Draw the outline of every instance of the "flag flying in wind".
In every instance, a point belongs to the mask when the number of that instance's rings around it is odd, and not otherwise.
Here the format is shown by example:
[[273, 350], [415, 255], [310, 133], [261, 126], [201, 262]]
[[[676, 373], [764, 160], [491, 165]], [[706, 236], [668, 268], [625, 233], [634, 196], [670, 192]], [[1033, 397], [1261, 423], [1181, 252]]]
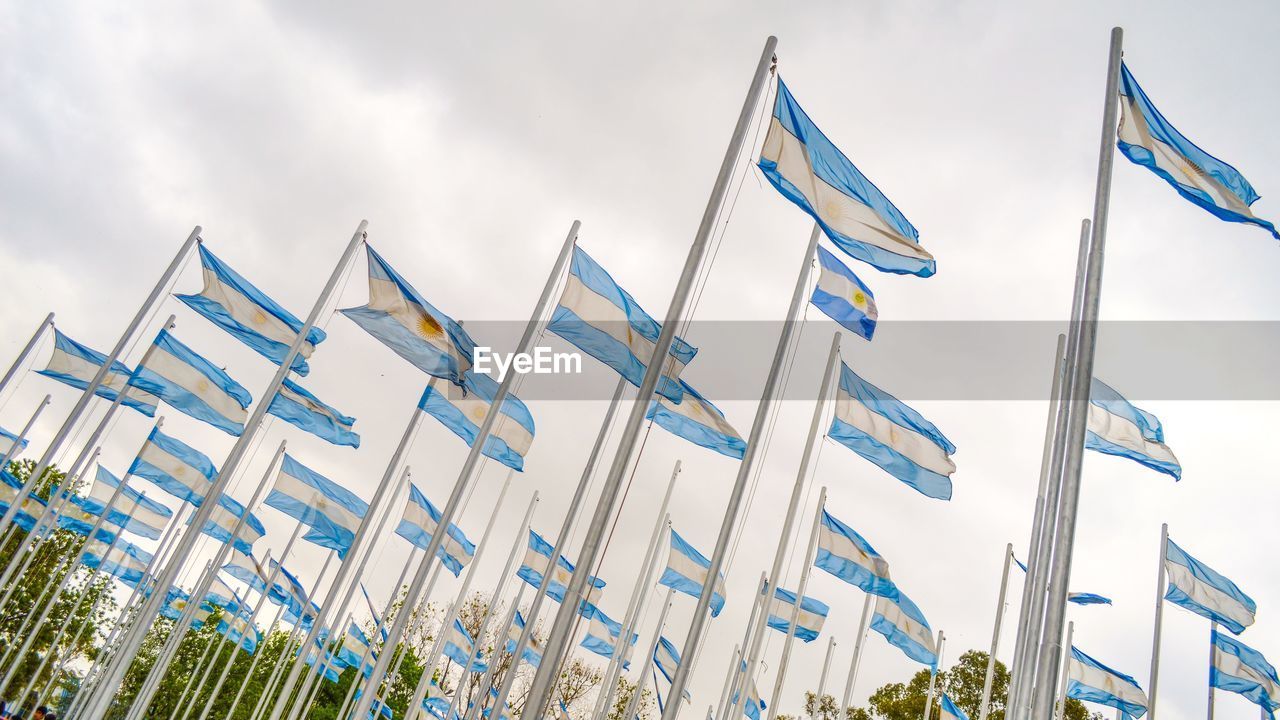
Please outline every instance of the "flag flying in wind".
[[281, 387], [268, 406], [267, 412], [299, 428], [333, 444], [358, 448], [360, 443], [360, 436], [352, 430], [355, 419], [344, 415], [289, 379], [285, 379]]
[[878, 317], [878, 312], [872, 291], [846, 266], [825, 248], [817, 246], [817, 256], [821, 271], [809, 302], [843, 327], [867, 340], [872, 340]]
[[947, 694], [943, 693], [941, 696], [941, 720], [969, 720], [968, 716], [959, 708], [955, 704]]
[[240, 617], [229, 617], [224, 615], [220, 620], [216, 628], [217, 632], [225, 636], [230, 640], [238, 645], [242, 650], [251, 655], [255, 652], [261, 637], [260, 632], [248, 621]]
[[1072, 646], [1068, 670], [1067, 697], [1117, 708], [1130, 717], [1139, 718], [1147, 712], [1148, 698], [1136, 681], [1131, 677], [1106, 666]]
[[21, 451], [25, 449], [28, 445], [28, 441], [24, 439], [19, 440], [18, 436], [0, 427], [0, 457], [8, 456], [11, 461], [17, 457]]
[[[442, 653], [461, 667], [470, 668], [470, 672], [485, 672], [488, 666], [481, 661], [480, 653], [475, 653], [474, 646], [474, 641], [459, 619], [455, 619], [450, 631], [446, 635]], [[473, 652], [476, 656], [472, 662]]]
[[829, 239], [844, 252], [885, 272], [930, 277], [936, 272], [935, 259], [918, 243], [919, 233], [893, 204], [817, 127], [800, 107], [780, 78], [774, 110], [758, 164], [764, 175], [779, 192], [814, 218]]
[[344, 315], [406, 360], [427, 374], [459, 384], [463, 384], [463, 375], [471, 366], [475, 343], [460, 325], [430, 304], [374, 251], [367, 243], [369, 302], [363, 306], [340, 310]]
[[[43, 516], [46, 505], [45, 501], [35, 495], [28, 495], [23, 499], [20, 510], [14, 518], [14, 523], [29, 533], [33, 528], [37, 517]], [[7, 512], [10, 505], [24, 485], [22, 481], [18, 479], [6, 469], [0, 469], [0, 513]]]
[[829, 436], [928, 497], [950, 501], [952, 493], [951, 475], [956, 467], [950, 456], [957, 450], [938, 428], [909, 406], [861, 378], [842, 362], [840, 383], [836, 395], [836, 408]]
[[1240, 694], [1257, 704], [1273, 717], [1276, 710], [1280, 710], [1280, 677], [1275, 669], [1262, 654], [1231, 637], [1220, 633], [1215, 629], [1212, 633], [1212, 662], [1210, 670], [1210, 686]]
[[[238, 521], [246, 512], [245, 507], [226, 494], [219, 497], [218, 503], [201, 532], [225, 543], [232, 541], [232, 532]], [[265, 528], [259, 519], [250, 512], [232, 546], [247, 555], [252, 553], [252, 544], [265, 535]], [[189, 525], [194, 519], [194, 515], [188, 521]]]
[[[660, 635], [654, 650], [654, 665], [664, 678], [671, 683], [681, 661], [679, 653], [675, 645], [666, 638]], [[686, 689], [682, 695], [686, 702], [692, 702], [692, 697], [690, 691]]]
[[[643, 310], [630, 294], [615, 282], [607, 272], [580, 248], [575, 246], [570, 270], [565, 287], [547, 329], [618, 372], [632, 384], [639, 388], [661, 332], [661, 324]], [[683, 395], [678, 379], [685, 366], [693, 359], [698, 350], [676, 336], [664, 361], [656, 392], [678, 403]]]
[[1225, 221], [1253, 224], [1266, 229], [1279, 240], [1280, 235], [1272, 223], [1254, 216], [1249, 207], [1260, 197], [1247, 180], [1235, 168], [1204, 151], [1184, 136], [1157, 110], [1129, 70], [1122, 62], [1119, 94], [1121, 117], [1117, 143], [1122, 153], [1135, 164], [1146, 167], [1170, 184], [1181, 196]]
[[82, 561], [85, 566], [113, 576], [132, 584], [141, 581], [146, 570], [152, 559], [152, 554], [122, 539], [115, 539], [113, 548], [111, 542], [100, 539], [92, 539], [85, 542], [82, 553]]
[[[451, 388], [441, 390], [432, 383], [427, 386], [420, 400], [419, 407], [437, 419], [471, 446], [479, 433], [479, 427], [489, 410], [499, 384], [487, 375], [467, 370], [461, 391]], [[483, 449], [483, 454], [517, 471], [523, 471], [524, 460], [533, 440], [535, 432], [534, 420], [527, 406], [513, 394], [508, 394], [502, 404], [501, 416], [495, 422]]]
[[1255, 621], [1256, 603], [1230, 580], [1216, 571], [1192, 557], [1170, 539], [1167, 543], [1165, 565], [1168, 581], [1165, 599], [1186, 609], [1220, 624], [1236, 634], [1242, 632]]
[[[159, 539], [173, 514], [171, 510], [134, 489], [125, 485], [112, 506], [112, 513], [108, 516], [108, 521], [133, 533], [154, 540]], [[105, 509], [115, 491], [122, 481], [100, 465], [97, 467], [96, 480], [92, 486], [87, 500], [96, 504], [100, 511]]]
[[1089, 411], [1087, 419], [1086, 447], [1105, 454], [1129, 458], [1145, 466], [1171, 476], [1176, 480], [1180, 480], [1181, 468], [1177, 459], [1164, 441], [1162, 424], [1155, 416], [1134, 406], [1111, 387], [1094, 377], [1091, 386]]
[[[303, 326], [301, 321], [259, 290], [201, 245], [199, 250], [203, 273], [204, 286], [200, 294], [177, 294], [177, 298], [198, 313], [276, 364], [281, 364]], [[326, 336], [321, 328], [311, 327], [290, 369], [305, 377], [309, 371], [307, 360]]]
[[338, 658], [348, 665], [359, 667], [370, 649], [370, 641], [358, 625], [351, 621], [346, 632], [342, 637], [335, 653]]
[[[753, 678], [751, 679], [745, 701], [743, 703], [743, 714], [751, 720], [760, 720], [763, 710], [767, 708], [766, 703], [761, 699]], [[732, 706], [737, 704], [739, 699], [739, 693], [736, 688], [729, 704]], [[745, 662], [741, 662], [741, 672], [745, 672]]]
[[[710, 561], [672, 529], [670, 533], [670, 549], [667, 566], [659, 581], [660, 584], [696, 598], [700, 598], [710, 567]], [[710, 604], [712, 616], [718, 616], [724, 606], [726, 595], [723, 572], [716, 577]]]
[[[806, 643], [811, 642], [819, 637], [821, 629], [830, 609], [828, 604], [806, 595], [801, 602], [799, 615], [796, 624], [795, 637]], [[790, 631], [792, 614], [795, 608], [796, 593], [777, 587], [769, 604], [767, 622], [767, 626], [785, 634]]]
[[304, 538], [318, 545], [336, 550], [342, 558], [351, 546], [357, 529], [368, 508], [367, 503], [349, 491], [298, 462], [286, 452], [271, 491], [264, 502], [269, 506], [311, 527]]
[[207, 456], [155, 427], [129, 469], [128, 473], [148, 480], [164, 491], [182, 500], [198, 507], [203, 501], [218, 473], [212, 462]]
[[247, 585], [252, 589], [260, 593], [266, 591], [266, 584], [269, 574], [252, 555], [244, 553], [233, 547], [230, 553], [226, 564], [221, 567], [222, 571]]
[[275, 604], [284, 608], [284, 618], [286, 622], [304, 627], [309, 628], [320, 607], [310, 600], [304, 587], [298, 578], [274, 560], [270, 560], [268, 566], [273, 573], [279, 567], [279, 574], [276, 582], [268, 594], [268, 600]]
[[[424, 550], [428, 548], [441, 517], [441, 513], [416, 486], [410, 484], [410, 491], [401, 520], [395, 532], [417, 547]], [[459, 527], [451, 523], [446, 537], [437, 552], [437, 556], [446, 568], [457, 577], [474, 556], [476, 548], [467, 538]]]
[[155, 395], [177, 410], [235, 436], [242, 434], [252, 398], [248, 391], [223, 371], [173, 337], [168, 331], [160, 331], [150, 355], [131, 381], [132, 385]]
[[[582, 647], [596, 654], [606, 658], [612, 658], [622, 633], [622, 624], [608, 617], [603, 611], [596, 607], [591, 613], [586, 633], [581, 643]], [[622, 651], [623, 668], [627, 670], [630, 666], [628, 659], [631, 653], [631, 648], [638, 639], [638, 635], [633, 634], [628, 644]]]
[[883, 635], [890, 644], [901, 649], [909, 658], [936, 669], [938, 660], [935, 642], [930, 626], [920, 610], [906, 595], [899, 591], [896, 598], [877, 596], [873, 617], [870, 627]]
[[1099, 604], [1112, 605], [1112, 600], [1103, 596], [1091, 593], [1077, 592], [1072, 592], [1068, 594], [1067, 601], [1079, 605], [1092, 605]]
[[[525, 619], [518, 610], [514, 616], [512, 624], [508, 629], [507, 638], [504, 648], [505, 652], [513, 654], [519, 643], [519, 639], [525, 627]], [[540, 667], [543, 651], [535, 636], [531, 634], [523, 652], [521, 658], [535, 668]]]
[[[555, 547], [530, 528], [528, 545], [523, 561], [517, 572], [518, 577], [535, 588], [541, 585], [543, 577]], [[546, 594], [561, 603], [575, 568], [562, 554], [555, 565], [552, 577], [547, 588]], [[598, 602], [600, 592], [605, 586], [605, 582], [596, 577], [590, 577], [588, 595], [584, 602], [594, 605]]]
[[646, 417], [664, 429], [699, 446], [710, 449], [732, 458], [742, 459], [745, 453], [746, 443], [737, 431], [729, 424], [720, 410], [683, 380], [679, 380], [683, 398], [677, 403], [659, 394], [650, 404]]
[[[36, 373], [82, 390], [86, 390], [106, 359], [105, 355], [74, 341], [55, 328], [53, 350], [48, 366]], [[120, 391], [126, 387], [133, 372], [122, 363], [115, 361], [94, 394], [109, 401], [114, 401]], [[132, 408], [149, 417], [154, 417], [159, 400], [155, 395], [143, 389], [135, 387], [128, 389], [122, 402], [124, 406]]]
[[893, 598], [898, 591], [890, 576], [888, 563], [862, 536], [824, 510], [821, 517], [818, 547], [814, 562], [815, 566], [859, 588], [868, 593]]

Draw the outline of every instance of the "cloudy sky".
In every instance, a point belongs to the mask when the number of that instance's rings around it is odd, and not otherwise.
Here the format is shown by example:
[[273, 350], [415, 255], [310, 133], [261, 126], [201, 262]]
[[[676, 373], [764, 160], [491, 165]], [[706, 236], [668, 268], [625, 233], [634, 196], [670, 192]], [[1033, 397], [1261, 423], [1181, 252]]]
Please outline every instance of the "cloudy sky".
[[[194, 224], [209, 248], [295, 313], [305, 315], [359, 221], [369, 219], [369, 241], [429, 299], [499, 348], [510, 348], [572, 220], [583, 221], [580, 243], [656, 316], [663, 316], [766, 35], [778, 35], [779, 71], [811, 116], [916, 225], [940, 268], [928, 281], [853, 267], [875, 291], [884, 327], [877, 344], [846, 336], [844, 358], [930, 417], [958, 446], [955, 499], [947, 504], [922, 497], [840, 446], [825, 441], [806, 490], [801, 531], [807, 534], [819, 486], [828, 487], [828, 509], [861, 531], [891, 561], [895, 577], [948, 639], [945, 661], [989, 643], [1004, 543], [1025, 549], [1040, 455], [1053, 336], [1068, 310], [1079, 221], [1091, 208], [1108, 30], [1123, 25], [1129, 66], [1164, 113], [1202, 147], [1238, 166], [1263, 196], [1257, 214], [1280, 217], [1280, 141], [1274, 131], [1277, 9], [1271, 3], [1075, 3], [1055, 9], [1021, 3], [867, 2], [788, 5], [758, 3], [576, 4], [277, 3], [151, 4], [10, 3], [0, 8], [0, 256], [9, 298], [0, 307], [0, 361], [9, 362], [47, 311], [75, 339], [106, 351]], [[1267, 549], [1280, 492], [1267, 452], [1279, 397], [1268, 376], [1280, 249], [1261, 229], [1218, 222], [1142, 169], [1117, 158], [1102, 316], [1161, 329], [1159, 348], [1103, 342], [1097, 371], [1161, 419], [1186, 471], [1181, 484], [1114, 457], [1087, 458], [1072, 589], [1114, 597], [1115, 607], [1072, 609], [1078, 647], [1147, 683], [1160, 522], [1182, 546], [1236, 580], [1261, 608], [1244, 641], [1280, 657], [1280, 572]], [[781, 320], [810, 224], [745, 164], [686, 338], [703, 349], [684, 377], [702, 387], [735, 372], [748, 384], [707, 392], [745, 435], [778, 326], [722, 323]], [[423, 376], [343, 318], [324, 314], [329, 338], [314, 356], [307, 388], [360, 421], [361, 449], [336, 448], [276, 422], [267, 429], [233, 494], [246, 501], [281, 438], [301, 461], [369, 498], [424, 384]], [[788, 387], [728, 574], [729, 606], [711, 630], [693, 680], [693, 715], [715, 701], [755, 583], [777, 543], [831, 329], [811, 307]], [[603, 570], [606, 612], [622, 616], [672, 462], [684, 460], [671, 511], [678, 532], [709, 553], [737, 466], [658, 430], [649, 436]], [[593, 367], [593, 394], [530, 378], [522, 386], [539, 424], [526, 472], [513, 480], [475, 586], [491, 591], [532, 493], [542, 493], [534, 527], [554, 534], [599, 423], [610, 379]], [[1208, 622], [1172, 607], [1165, 617], [1161, 714], [1179, 720], [1204, 713]], [[809, 592], [833, 606], [822, 641], [797, 649], [781, 708], [793, 713], [820, 669], [826, 632], [835, 635], [838, 675], [847, 667], [863, 595], [818, 572]], [[171, 311], [178, 335], [258, 395], [275, 368], [171, 299], [142, 334], [148, 339]], [[466, 446], [429, 420], [410, 452], [413, 480], [440, 504], [449, 493]], [[54, 397], [33, 438], [42, 447], [76, 399], [71, 390], [29, 373], [0, 399], [0, 424], [16, 430], [46, 392]], [[918, 668], [873, 634], [854, 701]], [[102, 462], [122, 473], [151, 424], [126, 410], [106, 440]], [[478, 540], [506, 473], [487, 467], [460, 523]], [[220, 459], [233, 439], [170, 411], [165, 428]], [[370, 591], [385, 598], [409, 548], [390, 536], [376, 550]], [[336, 307], [364, 303], [364, 258], [357, 256]], [[293, 526], [277, 511], [259, 511], [271, 532], [259, 547], [280, 549]], [[682, 645], [694, 601], [677, 597], [665, 634]], [[325, 552], [305, 546], [288, 563], [310, 584]], [[1218, 718], [1256, 718], [1256, 706], [1219, 694]], [[771, 631], [761, 688], [771, 686], [781, 637]], [[198, 292], [199, 266], [189, 262], [175, 288]], [[659, 605], [656, 591], [639, 631], [649, 638]], [[999, 338], [1017, 346], [1015, 360], [991, 349]], [[1167, 371], [1194, 354], [1198, 373]], [[794, 588], [800, 563], [791, 561], [784, 583]], [[991, 380], [1016, 372], [1016, 391]], [[1012, 651], [1012, 617], [1000, 653]]]

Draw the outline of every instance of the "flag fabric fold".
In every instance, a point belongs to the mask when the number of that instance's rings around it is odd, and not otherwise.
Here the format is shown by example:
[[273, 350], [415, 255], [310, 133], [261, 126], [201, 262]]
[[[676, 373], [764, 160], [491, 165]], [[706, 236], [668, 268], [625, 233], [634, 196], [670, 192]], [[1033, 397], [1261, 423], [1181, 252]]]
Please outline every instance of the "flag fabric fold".
[[151, 353], [132, 379], [130, 384], [157, 396], [175, 409], [235, 436], [242, 434], [252, 398], [248, 391], [223, 371], [176, 339], [165, 329], [158, 335]]
[[[700, 599], [710, 566], [710, 561], [672, 529], [670, 533], [670, 549], [667, 566], [659, 580], [660, 584], [696, 598]], [[721, 572], [714, 583], [710, 606], [713, 617], [718, 616], [725, 604], [726, 595], [724, 577]]]
[[[499, 385], [490, 376], [467, 370], [461, 390], [450, 388], [442, 390], [429, 383], [420, 400], [419, 407], [434, 417], [471, 446], [479, 434], [479, 426], [488, 412]], [[483, 454], [512, 469], [523, 471], [524, 457], [530, 449], [535, 433], [534, 419], [527, 406], [513, 394], [509, 394], [502, 403], [501, 417], [495, 422], [483, 448]]]
[[746, 442], [736, 430], [729, 424], [720, 410], [685, 381], [679, 380], [682, 396], [680, 402], [674, 402], [660, 394], [651, 401], [646, 417], [667, 431], [696, 445], [713, 450], [723, 455], [740, 460], [745, 455]]
[[[36, 373], [85, 391], [106, 360], [105, 355], [73, 340], [55, 328], [53, 352], [46, 368]], [[133, 371], [119, 361], [115, 361], [95, 392], [97, 396], [113, 402], [121, 391], [127, 389], [122, 405], [136, 410], [149, 417], [153, 418], [160, 399], [152, 393], [137, 387], [127, 387]]]
[[1229, 579], [1191, 556], [1170, 539], [1167, 543], [1165, 562], [1167, 585], [1165, 599], [1192, 612], [1222, 625], [1235, 634], [1239, 634], [1254, 622], [1256, 613], [1256, 603]]
[[1280, 679], [1275, 668], [1256, 650], [1227, 635], [1215, 631], [1212, 632], [1212, 661], [1210, 671], [1210, 686], [1240, 694], [1261, 707], [1273, 717], [1276, 710], [1280, 710]]
[[1148, 702], [1146, 695], [1134, 679], [1102, 664], [1073, 646], [1068, 668], [1067, 697], [1113, 707], [1134, 718], [1138, 718], [1146, 713]]
[[1181, 468], [1171, 449], [1165, 444], [1162, 425], [1155, 416], [1134, 406], [1111, 387], [1094, 377], [1092, 381], [1087, 421], [1086, 447], [1102, 453], [1131, 459], [1145, 466], [1180, 480]]
[[285, 379], [279, 390], [270, 403], [267, 412], [301, 429], [333, 444], [358, 448], [360, 444], [360, 436], [352, 430], [355, 419], [345, 415], [321, 401], [315, 396], [289, 379]]

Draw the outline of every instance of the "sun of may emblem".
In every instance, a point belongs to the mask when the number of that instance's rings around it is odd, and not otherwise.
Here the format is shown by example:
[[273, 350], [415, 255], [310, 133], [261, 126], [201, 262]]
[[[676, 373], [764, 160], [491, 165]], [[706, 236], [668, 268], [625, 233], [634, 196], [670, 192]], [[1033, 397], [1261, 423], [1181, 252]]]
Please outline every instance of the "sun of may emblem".
[[443, 329], [440, 323], [428, 313], [422, 313], [418, 320], [418, 330], [419, 334], [428, 339], [440, 337], [443, 333]]

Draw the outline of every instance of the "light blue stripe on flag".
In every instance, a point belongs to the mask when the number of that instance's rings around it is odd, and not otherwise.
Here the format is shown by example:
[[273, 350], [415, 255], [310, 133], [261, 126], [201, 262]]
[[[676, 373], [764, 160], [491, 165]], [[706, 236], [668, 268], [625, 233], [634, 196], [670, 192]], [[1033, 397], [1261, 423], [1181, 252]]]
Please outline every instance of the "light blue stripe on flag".
[[[479, 433], [479, 425], [487, 413], [499, 386], [490, 376], [470, 371], [465, 372], [462, 390], [451, 388], [442, 390], [429, 383], [420, 400], [419, 407], [437, 419], [471, 446]], [[513, 394], [508, 394], [502, 405], [502, 417], [495, 422], [483, 450], [483, 454], [517, 471], [523, 471], [524, 456], [528, 451], [535, 434], [534, 420], [527, 406]]]
[[1131, 459], [1147, 467], [1171, 476], [1176, 480], [1180, 480], [1181, 468], [1177, 459], [1165, 443], [1162, 425], [1154, 415], [1133, 405], [1110, 386], [1094, 377], [1091, 386], [1086, 447], [1099, 452]]
[[202, 502], [218, 472], [209, 457], [156, 428], [152, 430], [145, 445], [130, 467], [129, 473], [150, 481], [169, 494], [198, 507]]
[[361, 520], [368, 510], [368, 504], [353, 493], [303, 465], [286, 452], [276, 480], [264, 503], [307, 525], [312, 529], [303, 537], [318, 545], [336, 550], [342, 557], [350, 547]]
[[871, 594], [894, 597], [898, 591], [890, 576], [888, 563], [861, 535], [824, 510], [822, 514], [818, 548], [814, 562], [815, 566]]
[[[801, 602], [800, 609], [796, 624], [795, 637], [807, 643], [817, 639], [830, 609], [828, 604], [806, 595]], [[774, 601], [770, 603], [767, 623], [769, 627], [785, 634], [790, 631], [792, 614], [796, 604], [796, 593], [777, 586], [774, 591]]]
[[843, 327], [868, 340], [872, 340], [878, 317], [878, 312], [872, 291], [846, 266], [825, 248], [817, 246], [817, 256], [821, 271], [810, 300], [812, 304]]
[[248, 391], [223, 371], [173, 337], [168, 331], [159, 332], [150, 356], [131, 381], [132, 385], [154, 394], [179, 411], [236, 436], [242, 432], [252, 398]]
[[[672, 529], [670, 533], [670, 552], [667, 566], [659, 580], [659, 584], [699, 599], [710, 568], [710, 561]], [[722, 573], [715, 580], [710, 605], [713, 617], [718, 616], [725, 603], [724, 577]]]
[[334, 408], [324, 403], [308, 391], [290, 380], [285, 379], [282, 386], [270, 403], [267, 412], [299, 428], [333, 444], [358, 448], [360, 444], [360, 436], [351, 429], [356, 419], [344, 415]]
[[732, 458], [741, 459], [745, 455], [746, 442], [728, 422], [720, 410], [685, 381], [679, 380], [683, 398], [677, 403], [659, 394], [650, 404], [646, 417], [668, 431], [699, 446], [710, 449]]
[[959, 708], [955, 704], [947, 694], [943, 693], [941, 697], [941, 720], [969, 720], [967, 715]]
[[1079, 605], [1090, 605], [1099, 604], [1112, 605], [1112, 600], [1103, 596], [1091, 593], [1077, 592], [1072, 592], [1068, 594], [1067, 601]]
[[[410, 492], [401, 521], [396, 529], [396, 533], [420, 549], [427, 549], [442, 517], [440, 512], [415, 485], [410, 484]], [[437, 556], [456, 578], [475, 553], [475, 547], [457, 525], [450, 523], [448, 535], [437, 551]]]
[[1115, 708], [1134, 718], [1140, 717], [1146, 713], [1148, 701], [1146, 696], [1134, 678], [1107, 667], [1073, 646], [1068, 671], [1067, 697], [1100, 704]]
[[1213, 656], [1210, 671], [1210, 686], [1240, 694], [1262, 707], [1271, 717], [1280, 707], [1280, 677], [1275, 669], [1261, 653], [1235, 639], [1221, 633], [1215, 629], [1212, 633]]
[[936, 669], [938, 660], [932, 632], [927, 621], [918, 607], [900, 590], [896, 598], [876, 597], [875, 609], [870, 627], [883, 635], [890, 644], [900, 649], [911, 659]]
[[[106, 360], [106, 356], [71, 339], [55, 328], [53, 352], [47, 367], [37, 373], [81, 390], [87, 389], [93, 378]], [[131, 370], [121, 362], [115, 361], [94, 394], [113, 402], [120, 388], [124, 387], [132, 374]], [[134, 388], [126, 393], [121, 404], [136, 410], [149, 417], [154, 417], [158, 399], [142, 389]]]
[[1165, 599], [1194, 613], [1219, 623], [1235, 634], [1239, 634], [1255, 621], [1256, 603], [1228, 578], [1192, 557], [1170, 539], [1167, 544], [1165, 565], [1168, 581]]

